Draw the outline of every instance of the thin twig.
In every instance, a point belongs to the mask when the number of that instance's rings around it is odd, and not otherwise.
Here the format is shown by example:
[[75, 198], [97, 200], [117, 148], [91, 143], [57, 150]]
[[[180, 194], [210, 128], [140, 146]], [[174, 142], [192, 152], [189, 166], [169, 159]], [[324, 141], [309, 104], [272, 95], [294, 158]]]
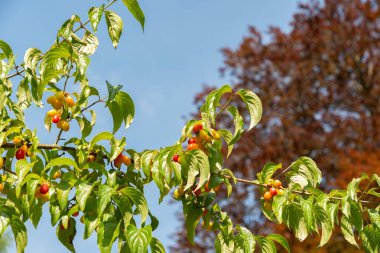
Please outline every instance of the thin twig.
[[109, 98], [107, 97], [109, 96], [105, 96], [104, 98], [101, 98], [94, 102], [89, 105], [81, 110], [81, 114], [82, 113], [91, 107], [100, 102], [105, 102], [105, 99]]
[[222, 113], [226, 110], [227, 106], [229, 106], [230, 103], [232, 99], [235, 95], [235, 93], [233, 92], [231, 92], [231, 95], [227, 101], [216, 115], [215, 118], [216, 118]]

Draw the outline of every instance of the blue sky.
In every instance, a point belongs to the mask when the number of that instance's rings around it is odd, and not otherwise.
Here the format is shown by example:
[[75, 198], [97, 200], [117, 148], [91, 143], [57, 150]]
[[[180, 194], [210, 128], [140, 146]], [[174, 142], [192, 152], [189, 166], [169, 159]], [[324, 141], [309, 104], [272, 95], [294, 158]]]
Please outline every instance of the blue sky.
[[[267, 31], [269, 25], [275, 25], [289, 31], [289, 22], [297, 6], [297, 0], [241, 0], [237, 1], [225, 0], [192, 0], [188, 1], [172, 0], [149, 1], [140, 0], [140, 4], [145, 13], [146, 18], [145, 33], [141, 31], [139, 24], [134, 20], [121, 3], [117, 3], [113, 8], [124, 20], [124, 30], [118, 49], [114, 50], [106, 32], [105, 22], [102, 20], [99, 30], [100, 47], [92, 58], [88, 72], [90, 84], [96, 86], [106, 95], [105, 80], [124, 85], [124, 91], [128, 92], [134, 100], [136, 108], [136, 116], [133, 125], [127, 130], [118, 132], [117, 137], [126, 136], [128, 148], [133, 148], [139, 151], [146, 149], [154, 149], [173, 144], [179, 137], [184, 121], [183, 117], [194, 111], [193, 99], [195, 94], [201, 90], [204, 84], [221, 85], [230, 81], [220, 77], [218, 70], [223, 60], [220, 49], [224, 47], [236, 48], [248, 30], [248, 25], [253, 25], [263, 32]], [[17, 1], [0, 1], [0, 38], [11, 45], [19, 63], [23, 58], [25, 50], [31, 47], [37, 47], [44, 51], [50, 46], [55, 38], [56, 32], [60, 25], [74, 13], [87, 20], [87, 11], [91, 6], [98, 5], [102, 1], [88, 1], [68, 0], [64, 1], [42, 0], [37, 1], [17, 0]], [[159, 207], [157, 190], [154, 186], [148, 186], [148, 199], [151, 210], [160, 219], [160, 226], [154, 233], [164, 244], [166, 248], [172, 241], [170, 237], [178, 226], [174, 213], [180, 206], [168, 206], [168, 197]], [[45, 213], [37, 231], [28, 223], [28, 234], [29, 240], [26, 252], [31, 253], [67, 252], [55, 236], [55, 229], [50, 226], [50, 217]], [[41, 142], [52, 143], [55, 139], [56, 133], [47, 134], [43, 126], [43, 113], [31, 109], [27, 122], [30, 127], [39, 131]], [[82, 240], [83, 230], [78, 227], [78, 233], [74, 242], [78, 252], [98, 252], [95, 235], [88, 240]], [[94, 132], [112, 131], [111, 119], [107, 112], [98, 107], [98, 121]], [[78, 133], [78, 129], [74, 127], [72, 134]], [[14, 245], [9, 252], [15, 252]]]

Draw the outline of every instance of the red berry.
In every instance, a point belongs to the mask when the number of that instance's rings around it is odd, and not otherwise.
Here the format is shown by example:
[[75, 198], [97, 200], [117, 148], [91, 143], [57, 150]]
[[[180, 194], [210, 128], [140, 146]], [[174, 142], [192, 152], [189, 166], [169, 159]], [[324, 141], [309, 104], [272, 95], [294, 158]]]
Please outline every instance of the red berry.
[[277, 195], [277, 189], [273, 187], [271, 187], [270, 190], [271, 195], [273, 196]]
[[196, 191], [193, 191], [193, 193], [195, 196], [199, 196], [201, 193], [201, 189], [197, 189]]
[[201, 123], [197, 123], [199, 124], [195, 124], [193, 127], [193, 131], [194, 133], [198, 133], [199, 131], [203, 129], [203, 127]]
[[72, 215], [73, 217], [77, 217], [79, 214], [78, 210], [76, 213], [75, 211]]
[[197, 139], [193, 137], [188, 140], [188, 144], [192, 144], [198, 142], [195, 140]]
[[52, 122], [54, 123], [58, 123], [60, 120], [60, 116], [57, 114], [52, 117]]
[[46, 194], [49, 190], [49, 185], [47, 183], [43, 183], [40, 187], [40, 193], [42, 194]]
[[172, 161], [177, 162], [179, 162], [179, 156], [180, 155], [176, 154], [174, 156], [173, 154]]
[[17, 160], [24, 159], [25, 157], [25, 150], [21, 148], [19, 148], [16, 152], [16, 154], [15, 155]]

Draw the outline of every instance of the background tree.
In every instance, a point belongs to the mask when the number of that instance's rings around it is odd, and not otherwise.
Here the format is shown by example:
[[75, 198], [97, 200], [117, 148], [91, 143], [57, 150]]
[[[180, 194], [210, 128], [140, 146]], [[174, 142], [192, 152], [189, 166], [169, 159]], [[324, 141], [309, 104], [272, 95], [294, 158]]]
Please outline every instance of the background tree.
[[[238, 49], [222, 49], [225, 59], [221, 74], [231, 76], [235, 88], [245, 88], [255, 91], [263, 102], [263, 117], [257, 128], [244, 136], [227, 162], [227, 166], [238, 176], [252, 179], [267, 161], [283, 162], [286, 167], [299, 155], [311, 156], [318, 164], [324, 175], [323, 186], [327, 189], [334, 187], [345, 187], [352, 177], [359, 176], [362, 172], [371, 173], [380, 171], [380, 75], [378, 71], [380, 62], [379, 48], [380, 44], [380, 8], [378, 2], [373, 0], [326, 0], [322, 2], [317, 0], [307, 4], [300, 4], [298, 12], [294, 15], [290, 32], [286, 33], [275, 27], [269, 29], [270, 41], [266, 43], [261, 33], [251, 26]], [[354, 252], [359, 250], [346, 244], [340, 235], [335, 234], [330, 242], [322, 248], [315, 249], [318, 242], [311, 237], [301, 246], [283, 226], [269, 226], [260, 214], [256, 189], [245, 185], [237, 185], [231, 197], [222, 205], [236, 222], [256, 232], [265, 233], [275, 230], [289, 237], [293, 252], [343, 252]], [[190, 245], [182, 232], [177, 233], [177, 245], [172, 248], [173, 252], [206, 252], [213, 244], [214, 233], [199, 229], [195, 246]], [[198, 107], [211, 89], [207, 88], [195, 98]], [[219, 127], [230, 127], [233, 120], [225, 118], [220, 123]], [[235, 102], [239, 109], [243, 109], [241, 102]], [[225, 194], [221, 194], [217, 197], [225, 198]]]

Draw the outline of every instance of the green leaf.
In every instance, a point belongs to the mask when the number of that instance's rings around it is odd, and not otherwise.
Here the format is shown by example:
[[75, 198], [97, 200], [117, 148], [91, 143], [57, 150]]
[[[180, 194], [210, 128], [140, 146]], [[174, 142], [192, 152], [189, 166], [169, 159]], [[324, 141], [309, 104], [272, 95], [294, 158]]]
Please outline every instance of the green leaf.
[[347, 193], [349, 197], [353, 200], [357, 201], [357, 192], [359, 185], [360, 181], [361, 183], [362, 178], [355, 178], [348, 184], [347, 189]]
[[291, 204], [286, 206], [285, 207], [283, 213], [283, 219], [284, 221], [287, 225], [294, 233], [297, 239], [302, 242], [307, 236], [308, 234], [306, 223], [304, 218], [303, 215], [302, 209], [294, 203]]
[[26, 162], [28, 161], [25, 159], [21, 159], [23, 160], [18, 160], [15, 165], [16, 169], [16, 173], [18, 177], [18, 181], [21, 183], [26, 175], [27, 175], [30, 170], [34, 165], [34, 161], [33, 163]]
[[121, 36], [123, 28], [123, 23], [121, 17], [116, 14], [115, 12], [108, 10], [106, 11], [105, 12], [105, 17], [109, 35], [113, 44], [114, 48], [116, 48], [118, 44], [120, 36]]
[[45, 171], [46, 171], [50, 168], [56, 166], [60, 167], [61, 166], [70, 166], [75, 168], [78, 169], [78, 167], [77, 163], [73, 160], [69, 158], [65, 157], [59, 157], [50, 161], [46, 166], [44, 170]]
[[277, 251], [275, 244], [270, 240], [264, 237], [260, 236], [256, 236], [256, 239], [259, 245], [262, 252], [265, 253], [276, 253]]
[[234, 144], [241, 138], [241, 134], [243, 133], [244, 129], [244, 123], [243, 118], [240, 114], [237, 108], [233, 106], [229, 106], [227, 109], [231, 114], [233, 116], [234, 120], [235, 131], [232, 139], [228, 144], [228, 146], [232, 146]]
[[10, 221], [10, 223], [15, 240], [16, 243], [17, 253], [23, 253], [26, 247], [28, 239], [27, 238], [27, 232], [26, 228], [24, 224], [20, 219], [20, 218], [15, 215], [12, 215]]
[[292, 171], [288, 172], [288, 177], [290, 174], [290, 179], [294, 182], [299, 184], [303, 189], [306, 185], [305, 184], [305, 179], [311, 186], [315, 187], [319, 184], [322, 178], [322, 176], [321, 172], [314, 161], [310, 158], [305, 156], [299, 158], [294, 162], [291, 165], [291, 170]]
[[70, 184], [62, 180], [56, 187], [57, 197], [61, 211], [64, 212], [68, 204], [68, 198], [71, 188]]
[[13, 53], [11, 48], [5, 41], [1, 40], [0, 41], [0, 48], [4, 53], [7, 59], [9, 59], [13, 57]]
[[221, 231], [216, 237], [214, 243], [216, 253], [233, 253], [234, 251], [234, 241], [229, 237], [224, 236], [224, 235]]
[[137, 0], [123, 0], [124, 6], [125, 4], [128, 8], [130, 12], [135, 18], [136, 20], [140, 22], [142, 29], [144, 30], [145, 17], [143, 12], [141, 9]]
[[157, 238], [153, 237], [152, 236], [150, 244], [151, 252], [154, 253], [166, 253], [165, 249], [163, 245]]
[[119, 90], [121, 86], [117, 86], [116, 88], [110, 88], [115, 86], [113, 86], [107, 82], [109, 90], [109, 98], [106, 105], [110, 111], [113, 118], [114, 127], [113, 128], [113, 134], [120, 128], [123, 120], [125, 124], [125, 128], [128, 128], [133, 121], [135, 112], [135, 109], [133, 101], [130, 96], [126, 93]]
[[0, 237], [2, 237], [5, 231], [9, 225], [10, 223], [10, 219], [9, 217], [5, 212], [1, 211], [0, 214]]
[[130, 224], [127, 228], [127, 237], [129, 246], [131, 250], [131, 253], [143, 253], [147, 252], [149, 244], [150, 244], [152, 237], [152, 229], [150, 225], [144, 227], [140, 229], [136, 228], [134, 225]]
[[35, 48], [29, 48], [25, 53], [24, 57], [24, 61], [25, 67], [31, 69], [35, 74], [35, 69], [39, 61], [43, 58], [43, 54], [39, 49]]
[[104, 3], [103, 5], [98, 8], [99, 7], [93, 7], [89, 9], [88, 16], [92, 26], [93, 30], [96, 32], [104, 10]]
[[112, 246], [117, 237], [118, 237], [120, 229], [119, 230], [120, 224], [120, 222], [117, 222], [116, 219], [112, 218], [100, 223], [99, 222], [98, 233], [97, 242], [101, 253], [110, 253], [112, 248]]
[[256, 243], [254, 235], [246, 228], [245, 227], [237, 226], [236, 228], [238, 232], [237, 236], [235, 238], [235, 250], [241, 250], [245, 253], [250, 253], [254, 252]]
[[348, 219], [345, 215], [342, 215], [341, 220], [340, 227], [341, 225], [341, 230], [343, 235], [346, 240], [347, 241], [351, 244], [359, 248], [359, 247], [355, 239], [354, 232], [353, 233], [353, 228]]
[[60, 43], [60, 46], [54, 47], [47, 52], [45, 54], [41, 61], [40, 65], [41, 79], [41, 83], [40, 88], [42, 89], [41, 92], [42, 94], [43, 90], [43, 89], [46, 85], [48, 83], [52, 81], [52, 79], [56, 78], [60, 75], [65, 73], [65, 71], [63, 67], [63, 64], [61, 59], [68, 59], [71, 57], [71, 53], [70, 49], [66, 44], [62, 45]]
[[73, 243], [73, 241], [75, 237], [76, 233], [76, 223], [75, 219], [71, 218], [68, 221], [68, 225], [66, 229], [61, 225], [58, 225], [56, 231], [57, 236], [59, 240], [68, 250], [72, 252], [76, 252]]
[[261, 181], [261, 183], [265, 183], [268, 179], [272, 177], [273, 175], [277, 170], [282, 168], [282, 164], [277, 164], [270, 162], [265, 164], [263, 169], [262, 170], [258, 175], [258, 177]]
[[26, 109], [27, 108], [31, 105], [32, 97], [30, 89], [28, 84], [28, 80], [27, 79], [23, 79], [19, 84], [16, 94], [16, 95], [18, 99], [18, 103], [17, 101], [18, 106], [22, 109]]
[[284, 195], [276, 195], [273, 199], [272, 209], [279, 223], [282, 223], [283, 212], [285, 204], [287, 200], [287, 197]]
[[110, 140], [115, 136], [112, 133], [108, 132], [102, 132], [98, 134], [91, 140], [90, 145], [90, 149], [93, 148], [96, 143], [103, 140]]
[[248, 130], [252, 129], [253, 127], [257, 125], [260, 120], [262, 116], [262, 104], [260, 99], [256, 94], [249, 90], [242, 89], [235, 93], [238, 94], [246, 105], [248, 109], [251, 118], [250, 123]]
[[128, 197], [122, 194], [113, 194], [112, 198], [113, 200], [116, 204], [119, 209], [122, 216], [123, 218], [125, 228], [126, 227], [130, 224], [130, 222], [133, 217], [133, 213], [132, 206], [130, 202]]
[[352, 225], [354, 225], [356, 229], [360, 232], [362, 230], [363, 226], [363, 216], [359, 203], [355, 202], [356, 201], [349, 200], [350, 207], [349, 214], [348, 218]]
[[83, 211], [85, 208], [87, 200], [93, 189], [93, 187], [97, 184], [93, 184], [91, 185], [84, 183], [82, 183], [78, 185], [76, 193], [76, 200], [78, 204], [80, 210]]
[[379, 252], [380, 248], [380, 230], [376, 227], [372, 225], [374, 224], [370, 224], [366, 226], [365, 226], [361, 233], [360, 232], [360, 236], [362, 240], [362, 245], [363, 245], [366, 252], [377, 253]]
[[111, 187], [107, 185], [103, 185], [103, 184], [99, 186], [98, 197], [98, 215], [100, 218], [104, 211], [107, 206], [111, 201], [112, 194], [115, 192], [114, 188]]
[[290, 247], [287, 240], [286, 239], [286, 238], [281, 235], [277, 234], [271, 234], [267, 236], [266, 235], [266, 239], [277, 242], [278, 243], [288, 252], [290, 253]]
[[193, 150], [189, 152], [190, 154], [194, 156], [197, 162], [196, 162], [198, 169], [200, 175], [198, 184], [196, 188], [193, 190], [195, 191], [199, 189], [208, 181], [209, 181], [210, 175], [210, 167], [207, 155], [202, 151], [197, 149], [198, 150]]
[[99, 45], [99, 43], [98, 38], [94, 35], [88, 32], [86, 32], [83, 38], [83, 43], [85, 44], [78, 47], [78, 51], [83, 54], [77, 54], [78, 58], [77, 63], [79, 68], [79, 72], [83, 75], [84, 75], [87, 69], [90, 62], [90, 60], [87, 56], [94, 54]]
[[196, 206], [191, 203], [190, 204], [186, 204], [186, 206], [184, 204], [184, 209], [186, 208], [185, 221], [185, 225], [187, 232], [187, 236], [190, 243], [194, 244], [194, 240], [195, 230], [196, 227], [199, 222], [199, 218], [200, 218], [203, 211], [201, 207]]
[[206, 98], [204, 105], [200, 108], [201, 112], [202, 112], [206, 113], [212, 124], [215, 125], [216, 108], [220, 105], [220, 100], [222, 96], [226, 93], [228, 93], [232, 92], [231, 86], [227, 85], [222, 86], [222, 87], [211, 92]]
[[231, 145], [231, 142], [233, 138], [233, 136], [231, 132], [225, 129], [221, 129], [217, 131], [220, 135], [225, 141], [227, 145], [228, 149], [227, 153], [227, 157], [231, 154], [234, 144], [232, 143]]
[[317, 224], [321, 225], [322, 231], [321, 240], [319, 246], [320, 247], [327, 243], [330, 238], [332, 234], [333, 226], [330, 219], [328, 215], [322, 207], [315, 205], [312, 207], [313, 213], [314, 218], [315, 216], [315, 222], [316, 220]]
[[30, 218], [35, 229], [36, 228], [37, 228], [39, 222], [42, 215], [42, 206], [38, 204], [33, 208]]
[[128, 197], [137, 207], [141, 216], [141, 221], [142, 223], [145, 222], [149, 212], [147, 202], [145, 198], [143, 193], [139, 191], [139, 190], [132, 187], [126, 187], [118, 191]]
[[371, 221], [374, 226], [376, 226], [379, 230], [380, 228], [380, 212], [378, 210], [374, 209], [368, 209], [368, 213]]
[[306, 222], [306, 227], [308, 231], [308, 232], [312, 232], [314, 229], [315, 219], [314, 221], [314, 216], [312, 208], [312, 202], [307, 200], [301, 199], [300, 203], [302, 208], [303, 216]]

